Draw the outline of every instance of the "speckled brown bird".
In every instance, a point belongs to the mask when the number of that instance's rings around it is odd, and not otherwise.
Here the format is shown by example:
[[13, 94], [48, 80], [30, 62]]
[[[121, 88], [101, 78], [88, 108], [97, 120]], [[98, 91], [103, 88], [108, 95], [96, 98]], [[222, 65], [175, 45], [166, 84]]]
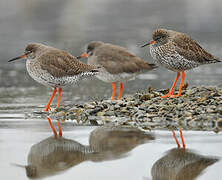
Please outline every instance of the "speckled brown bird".
[[[162, 96], [162, 98], [171, 97], [176, 97], [181, 96], [182, 87], [185, 77], [185, 70], [192, 69], [200, 65], [220, 62], [220, 60], [205, 50], [194, 40], [190, 37], [183, 33], [165, 29], [158, 29], [153, 32], [152, 37], [153, 40], [140, 47], [144, 47], [150, 44], [150, 51], [151, 55], [157, 63], [161, 65], [170, 70], [177, 72], [177, 76], [175, 81], [171, 89], [168, 94]], [[180, 75], [180, 72], [182, 72], [182, 77], [180, 85], [178, 94], [173, 96], [173, 90], [175, 86]]]
[[[33, 79], [40, 83], [44, 85], [50, 86], [54, 88], [54, 90], [50, 99], [44, 110], [44, 111], [48, 111], [50, 109], [50, 105], [57, 91], [57, 87], [59, 89], [59, 93], [57, 103], [57, 108], [59, 107], [62, 89], [64, 86], [77, 83], [80, 80], [97, 74], [100, 68], [98, 66], [88, 65], [83, 63], [77, 59], [69, 53], [65, 51], [48, 46], [41, 44], [36, 43], [32, 43], [27, 46], [23, 55], [19, 56], [8, 61], [9, 62], [24, 58], [27, 59], [26, 63], [26, 67], [29, 74]], [[62, 131], [60, 125], [60, 121], [58, 121], [59, 131], [59, 135], [62, 136]], [[51, 120], [48, 118], [51, 128], [54, 129], [51, 124]], [[53, 131], [56, 136], [56, 133], [53, 129]]]
[[151, 70], [157, 67], [155, 64], [151, 64], [143, 60], [135, 55], [124, 48], [119, 46], [107, 43], [104, 43], [100, 41], [92, 41], [87, 45], [86, 52], [77, 58], [88, 57], [88, 64], [93, 65], [98, 65], [102, 66], [102, 70], [96, 77], [102, 81], [112, 83], [113, 92], [112, 95], [112, 101], [115, 98], [116, 82], [120, 83], [120, 89], [118, 97], [120, 100], [123, 89], [123, 82], [125, 82], [129, 80], [133, 80], [137, 74], [147, 71]]

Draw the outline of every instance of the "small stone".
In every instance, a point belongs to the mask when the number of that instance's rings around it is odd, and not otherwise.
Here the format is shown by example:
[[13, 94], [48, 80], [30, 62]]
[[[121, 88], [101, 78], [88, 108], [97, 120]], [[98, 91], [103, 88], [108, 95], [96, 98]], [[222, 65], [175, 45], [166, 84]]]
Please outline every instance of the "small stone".
[[109, 111], [105, 112], [104, 116], [115, 116], [115, 113], [112, 111]]
[[90, 124], [94, 126], [98, 126], [98, 122], [94, 119], [95, 120], [90, 120]]
[[177, 109], [182, 109], [184, 106], [184, 104], [179, 104], [175, 107], [177, 107]]
[[215, 110], [211, 108], [207, 108], [206, 111], [206, 112], [211, 113], [215, 112]]
[[101, 112], [97, 112], [97, 114], [95, 115], [100, 116], [104, 116], [105, 114], [105, 112], [103, 111]]
[[99, 107], [92, 109], [88, 110], [89, 115], [94, 115], [101, 110], [101, 108], [97, 108]]
[[222, 118], [218, 119], [217, 118], [217, 123], [219, 127], [222, 127]]
[[96, 107], [94, 105], [86, 103], [85, 105], [84, 103], [84, 108], [87, 109], [94, 109]]
[[146, 101], [151, 99], [151, 96], [148, 94], [143, 94], [140, 98], [141, 101]]
[[191, 89], [190, 89], [186, 91], [186, 95], [190, 95], [189, 96], [193, 94], [193, 90]]
[[136, 99], [132, 96], [129, 95], [125, 97], [126, 101], [134, 101]]
[[206, 97], [202, 97], [198, 99], [197, 98], [197, 102], [202, 102], [207, 100], [207, 98]]
[[152, 114], [146, 113], [146, 117], [150, 118], [157, 117], [159, 116], [156, 114]]
[[187, 111], [185, 111], [184, 114], [185, 117], [189, 117], [192, 116], [192, 113]]

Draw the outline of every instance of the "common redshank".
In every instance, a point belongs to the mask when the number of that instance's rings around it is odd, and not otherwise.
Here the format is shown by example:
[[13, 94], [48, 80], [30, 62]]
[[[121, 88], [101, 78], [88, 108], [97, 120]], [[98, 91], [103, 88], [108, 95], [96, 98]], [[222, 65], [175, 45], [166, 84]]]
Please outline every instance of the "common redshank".
[[[150, 51], [151, 55], [157, 63], [161, 65], [170, 70], [177, 72], [177, 76], [175, 81], [173, 85], [168, 94], [161, 97], [163, 98], [170, 97], [174, 98], [175, 97], [181, 96], [181, 93], [185, 76], [185, 70], [192, 69], [200, 65], [220, 62], [220, 60], [205, 50], [194, 40], [190, 37], [183, 33], [165, 29], [158, 29], [153, 32], [151, 41], [140, 47], [144, 47], [150, 44]], [[176, 84], [181, 72], [182, 72], [182, 77], [178, 93], [177, 95], [173, 95], [173, 90]]]
[[101, 71], [96, 77], [101, 80], [105, 82], [112, 83], [112, 90], [113, 88], [112, 96], [112, 100], [114, 100], [115, 96], [116, 87], [116, 83], [120, 83], [120, 89], [118, 97], [118, 101], [121, 97], [121, 96], [123, 89], [123, 83], [129, 80], [133, 80], [137, 74], [147, 71], [151, 70], [157, 67], [155, 64], [151, 64], [143, 60], [135, 55], [124, 48], [119, 46], [107, 43], [104, 43], [100, 41], [92, 41], [87, 45], [86, 52], [81, 55], [82, 56], [76, 57], [79, 58], [88, 57], [88, 64], [93, 65], [100, 65], [102, 66]]
[[[69, 53], [65, 51], [38, 43], [32, 43], [27, 46], [23, 55], [19, 56], [8, 61], [9, 62], [24, 58], [27, 59], [26, 63], [26, 67], [29, 74], [33, 79], [40, 83], [44, 85], [51, 86], [54, 90], [50, 99], [44, 110], [44, 111], [48, 111], [50, 109], [50, 105], [57, 91], [58, 87], [59, 91], [57, 103], [57, 108], [59, 107], [60, 103], [62, 88], [67, 85], [76, 83], [80, 80], [97, 74], [100, 68], [97, 66], [84, 64]], [[52, 129], [55, 136], [58, 135], [52, 125], [50, 118], [48, 118], [49, 124]], [[62, 130], [60, 125], [60, 121], [58, 121], [59, 135], [62, 136]]]

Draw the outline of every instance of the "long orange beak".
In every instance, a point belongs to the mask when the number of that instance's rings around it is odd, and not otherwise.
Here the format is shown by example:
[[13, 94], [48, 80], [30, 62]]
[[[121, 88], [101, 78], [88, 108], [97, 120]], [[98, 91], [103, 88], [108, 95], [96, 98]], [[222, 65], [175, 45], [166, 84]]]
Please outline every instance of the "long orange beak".
[[141, 48], [145, 47], [146, 46], [154, 44], [155, 42], [156, 41], [152, 40], [151, 41], [141, 46]]
[[77, 59], [80, 59], [84, 57], [88, 57], [88, 54], [87, 53], [83, 53], [83, 54], [77, 57]]
[[26, 58], [26, 55], [28, 54], [24, 54], [22, 55], [9, 60], [8, 62], [10, 62], [24, 58]]

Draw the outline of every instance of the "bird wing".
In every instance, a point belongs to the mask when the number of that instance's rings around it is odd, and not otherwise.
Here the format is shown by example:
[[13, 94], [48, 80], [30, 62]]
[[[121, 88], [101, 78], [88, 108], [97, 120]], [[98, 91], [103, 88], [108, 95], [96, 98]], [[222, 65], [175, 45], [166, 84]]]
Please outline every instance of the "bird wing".
[[133, 73], [138, 72], [142, 70], [150, 70], [155, 68], [157, 66], [153, 64], [149, 64], [148, 62], [144, 61], [135, 55], [131, 53], [126, 49], [122, 47], [114, 45], [109, 44], [105, 44], [100, 47], [97, 48], [95, 52], [95, 56], [97, 56], [97, 62], [98, 64], [103, 66], [109, 73], [115, 74], [124, 73], [122, 72], [129, 73]]
[[49, 50], [43, 54], [41, 56], [39, 59], [41, 62], [40, 61], [41, 67], [42, 69], [48, 71], [51, 75], [55, 77], [72, 76], [76, 75], [89, 71], [95, 72], [96, 71], [96, 67], [95, 66], [91, 66], [83, 63], [77, 59], [69, 53], [58, 49], [52, 48], [54, 49]]
[[206, 51], [194, 40], [188, 36], [184, 34], [178, 34], [173, 38], [172, 42], [174, 45], [175, 49], [178, 54], [182, 56], [186, 59], [191, 61], [195, 61], [202, 64], [209, 63], [219, 62], [218, 58], [215, 57], [211, 54]]

